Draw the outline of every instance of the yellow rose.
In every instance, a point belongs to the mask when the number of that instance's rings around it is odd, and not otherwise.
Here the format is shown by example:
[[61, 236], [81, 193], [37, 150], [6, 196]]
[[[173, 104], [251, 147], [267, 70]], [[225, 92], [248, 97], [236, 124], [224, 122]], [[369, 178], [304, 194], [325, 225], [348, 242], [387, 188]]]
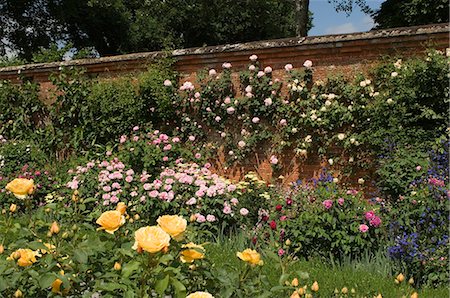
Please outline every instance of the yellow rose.
[[125, 203], [121, 202], [119, 202], [116, 207], [116, 210], [120, 212], [123, 216], [125, 214], [127, 207]]
[[250, 249], [246, 249], [242, 252], [237, 252], [237, 257], [244, 261], [249, 263], [253, 266], [258, 265], [263, 265], [263, 261], [260, 259], [260, 255], [257, 251]]
[[23, 199], [32, 194], [35, 188], [34, 181], [31, 179], [19, 178], [17, 178], [7, 184], [6, 186], [6, 190], [8, 190], [12, 192], [17, 198]]
[[300, 298], [300, 293], [299, 295], [298, 291], [294, 291], [290, 297], [291, 298]]
[[120, 263], [119, 262], [115, 262], [114, 267], [113, 265], [114, 270], [118, 271], [122, 269], [120, 268], [122, 268]]
[[401, 273], [396, 277], [396, 281], [397, 279], [399, 283], [403, 282], [405, 278], [403, 274]]
[[413, 292], [415, 293], [411, 294], [410, 298], [418, 298], [419, 296], [417, 292]]
[[315, 281], [311, 287], [311, 290], [315, 292], [318, 292], [319, 290], [319, 286], [317, 281]]
[[35, 256], [39, 256], [41, 255], [37, 252], [33, 251], [30, 249], [18, 249], [10, 255], [11, 256], [6, 259], [9, 260], [16, 260], [17, 258], [17, 264], [22, 267], [30, 266], [31, 265], [37, 261]]
[[56, 221], [54, 221], [51, 226], [50, 229], [50, 233], [53, 234], [58, 234], [60, 230], [60, 229]]
[[122, 226], [125, 222], [125, 218], [121, 213], [120, 211], [115, 210], [113, 211], [107, 211], [102, 214], [101, 215], [97, 220], [96, 223], [100, 225], [102, 226], [96, 230], [104, 230], [109, 233], [112, 234]]
[[135, 242], [132, 249], [140, 250], [144, 250], [150, 253], [156, 253], [167, 248], [170, 244], [170, 235], [163, 230], [163, 229], [158, 226], [146, 226], [148, 227], [143, 227], [139, 229], [135, 232]]
[[14, 294], [14, 298], [19, 298], [23, 297], [23, 294], [19, 288]]
[[192, 242], [189, 243], [184, 245], [183, 244], [182, 248], [189, 248], [187, 249], [186, 249], [181, 252], [181, 256], [180, 258], [183, 263], [191, 263], [195, 260], [204, 258], [204, 254], [205, 250], [202, 245], [197, 245]]
[[211, 294], [207, 292], [203, 292], [199, 291], [199, 292], [192, 293], [187, 296], [186, 298], [214, 298]]
[[57, 278], [57, 280], [56, 278], [52, 284], [52, 287], [51, 292], [54, 293], [60, 293], [61, 289], [60, 289], [63, 282], [63, 281]]
[[291, 284], [293, 287], [297, 287], [299, 284], [299, 282], [297, 278], [294, 278], [291, 283]]
[[186, 229], [187, 223], [185, 219], [180, 216], [176, 215], [166, 215], [159, 217], [157, 220], [158, 225], [167, 233], [177, 241], [181, 240]]
[[9, 209], [11, 213], [14, 213], [17, 209], [17, 205], [15, 204], [11, 204]]

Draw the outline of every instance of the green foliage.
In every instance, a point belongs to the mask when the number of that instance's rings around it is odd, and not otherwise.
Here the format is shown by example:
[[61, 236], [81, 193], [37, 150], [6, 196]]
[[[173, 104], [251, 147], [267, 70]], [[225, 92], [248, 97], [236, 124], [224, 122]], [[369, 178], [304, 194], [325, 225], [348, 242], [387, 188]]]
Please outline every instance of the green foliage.
[[403, 1], [389, 0], [385, 0], [381, 5], [380, 9], [372, 13], [372, 16], [376, 24], [375, 29], [393, 28], [440, 23], [449, 23], [449, 2], [446, 0], [407, 0]]
[[381, 157], [379, 161], [379, 168], [376, 170], [379, 177], [378, 184], [380, 190], [389, 195], [394, 199], [395, 199], [406, 191], [411, 183], [423, 175], [423, 171], [417, 170], [419, 167], [424, 169], [428, 168], [429, 162], [429, 158], [427, 152], [419, 151], [415, 148], [398, 148], [390, 155]]
[[27, 140], [32, 139], [36, 139], [43, 126], [43, 122], [48, 111], [40, 99], [38, 94], [39, 88], [37, 84], [27, 81], [23, 81], [22, 84], [14, 84], [8, 81], [0, 81], [0, 110], [2, 111], [0, 114], [0, 134], [7, 139], [22, 139]]

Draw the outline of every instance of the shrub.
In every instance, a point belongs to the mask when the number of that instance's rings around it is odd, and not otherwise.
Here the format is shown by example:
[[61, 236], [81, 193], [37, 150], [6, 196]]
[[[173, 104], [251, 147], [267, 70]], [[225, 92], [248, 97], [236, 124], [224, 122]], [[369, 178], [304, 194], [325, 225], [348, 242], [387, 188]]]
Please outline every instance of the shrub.
[[318, 257], [329, 259], [341, 260], [345, 257], [357, 258], [368, 252], [375, 251], [382, 247], [384, 237], [383, 232], [384, 219], [381, 219], [380, 208], [367, 202], [359, 191], [352, 189], [346, 191], [338, 187], [332, 182], [319, 182], [316, 186], [305, 184], [297, 184], [288, 192], [277, 192], [272, 195], [271, 203], [266, 211], [260, 215], [263, 239], [271, 234], [277, 246], [282, 248], [281, 256], [286, 251], [293, 251], [296, 256], [305, 258]]

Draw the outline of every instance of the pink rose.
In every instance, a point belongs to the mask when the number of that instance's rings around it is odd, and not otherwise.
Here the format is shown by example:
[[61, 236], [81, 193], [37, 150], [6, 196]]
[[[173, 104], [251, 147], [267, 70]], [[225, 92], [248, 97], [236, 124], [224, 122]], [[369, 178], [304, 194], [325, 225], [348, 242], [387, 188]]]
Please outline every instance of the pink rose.
[[244, 216], [248, 215], [249, 211], [247, 210], [249, 209], [243, 208], [240, 209], [240, 213], [243, 217]]
[[375, 217], [375, 214], [373, 210], [366, 212], [365, 215], [366, 220], [370, 221], [372, 219]]
[[256, 124], [260, 122], [260, 118], [256, 117], [253, 117], [252, 120], [253, 123]]
[[338, 204], [341, 206], [343, 206], [344, 202], [344, 199], [343, 198], [339, 198], [338, 200]]
[[258, 56], [254, 54], [250, 56], [249, 59], [253, 62], [255, 62], [258, 58]]
[[153, 198], [154, 198], [158, 197], [159, 193], [157, 190], [153, 190], [149, 192], [149, 196]]
[[363, 233], [366, 233], [369, 229], [369, 227], [367, 225], [363, 224], [362, 223], [359, 227], [359, 231]]
[[209, 222], [213, 222], [216, 221], [216, 217], [213, 215], [209, 214], [206, 216], [206, 220]]
[[172, 86], [172, 85], [171, 81], [166, 79], [163, 84], [165, 84], [163, 85], [167, 87], [171, 86]]
[[230, 206], [229, 205], [225, 205], [225, 207], [223, 209], [223, 213], [226, 214], [230, 214], [232, 211]]
[[199, 223], [204, 223], [206, 220], [206, 218], [202, 215], [198, 213], [196, 215], [195, 213], [196, 219], [196, 221]]
[[215, 69], [210, 69], [209, 72], [210, 77], [211, 76], [215, 76], [217, 73]]
[[374, 216], [369, 222], [370, 225], [374, 227], [379, 227], [381, 225], [381, 221], [380, 217], [376, 216]]
[[312, 61], [308, 60], [306, 60], [303, 65], [303, 66], [307, 68], [311, 68], [313, 64]]
[[131, 176], [126, 176], [125, 180], [126, 182], [131, 183], [133, 181], [133, 177]]
[[264, 73], [268, 74], [272, 72], [272, 68], [269, 66], [268, 66], [264, 69]]
[[232, 67], [231, 63], [227, 62], [223, 63], [222, 67], [225, 69], [230, 69]]
[[284, 67], [287, 72], [291, 71], [293, 68], [292, 64], [286, 64], [285, 67]]
[[274, 155], [273, 154], [270, 158], [270, 163], [274, 165], [278, 164], [278, 160], [276, 156]]
[[331, 208], [333, 204], [333, 201], [331, 200], [327, 200], [323, 201], [322, 205], [323, 203], [323, 205], [327, 210]]
[[251, 71], [253, 71], [257, 68], [253, 65], [251, 65], [247, 68]]

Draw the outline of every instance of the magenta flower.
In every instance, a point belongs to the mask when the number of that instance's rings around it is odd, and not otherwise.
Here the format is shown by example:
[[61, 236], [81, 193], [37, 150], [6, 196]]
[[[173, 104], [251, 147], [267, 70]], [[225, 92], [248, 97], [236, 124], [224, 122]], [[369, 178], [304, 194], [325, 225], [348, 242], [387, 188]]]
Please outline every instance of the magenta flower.
[[371, 220], [375, 217], [375, 214], [373, 210], [366, 212], [365, 215], [366, 220], [370, 221]]
[[376, 216], [374, 216], [369, 222], [370, 225], [374, 227], [378, 227], [380, 226], [382, 221], [381, 221], [380, 217]]
[[338, 204], [341, 206], [343, 206], [344, 202], [344, 199], [343, 198], [339, 198], [338, 200]]
[[327, 210], [331, 208], [333, 204], [333, 201], [331, 200], [327, 200], [323, 201], [322, 205], [323, 203], [323, 205]]

